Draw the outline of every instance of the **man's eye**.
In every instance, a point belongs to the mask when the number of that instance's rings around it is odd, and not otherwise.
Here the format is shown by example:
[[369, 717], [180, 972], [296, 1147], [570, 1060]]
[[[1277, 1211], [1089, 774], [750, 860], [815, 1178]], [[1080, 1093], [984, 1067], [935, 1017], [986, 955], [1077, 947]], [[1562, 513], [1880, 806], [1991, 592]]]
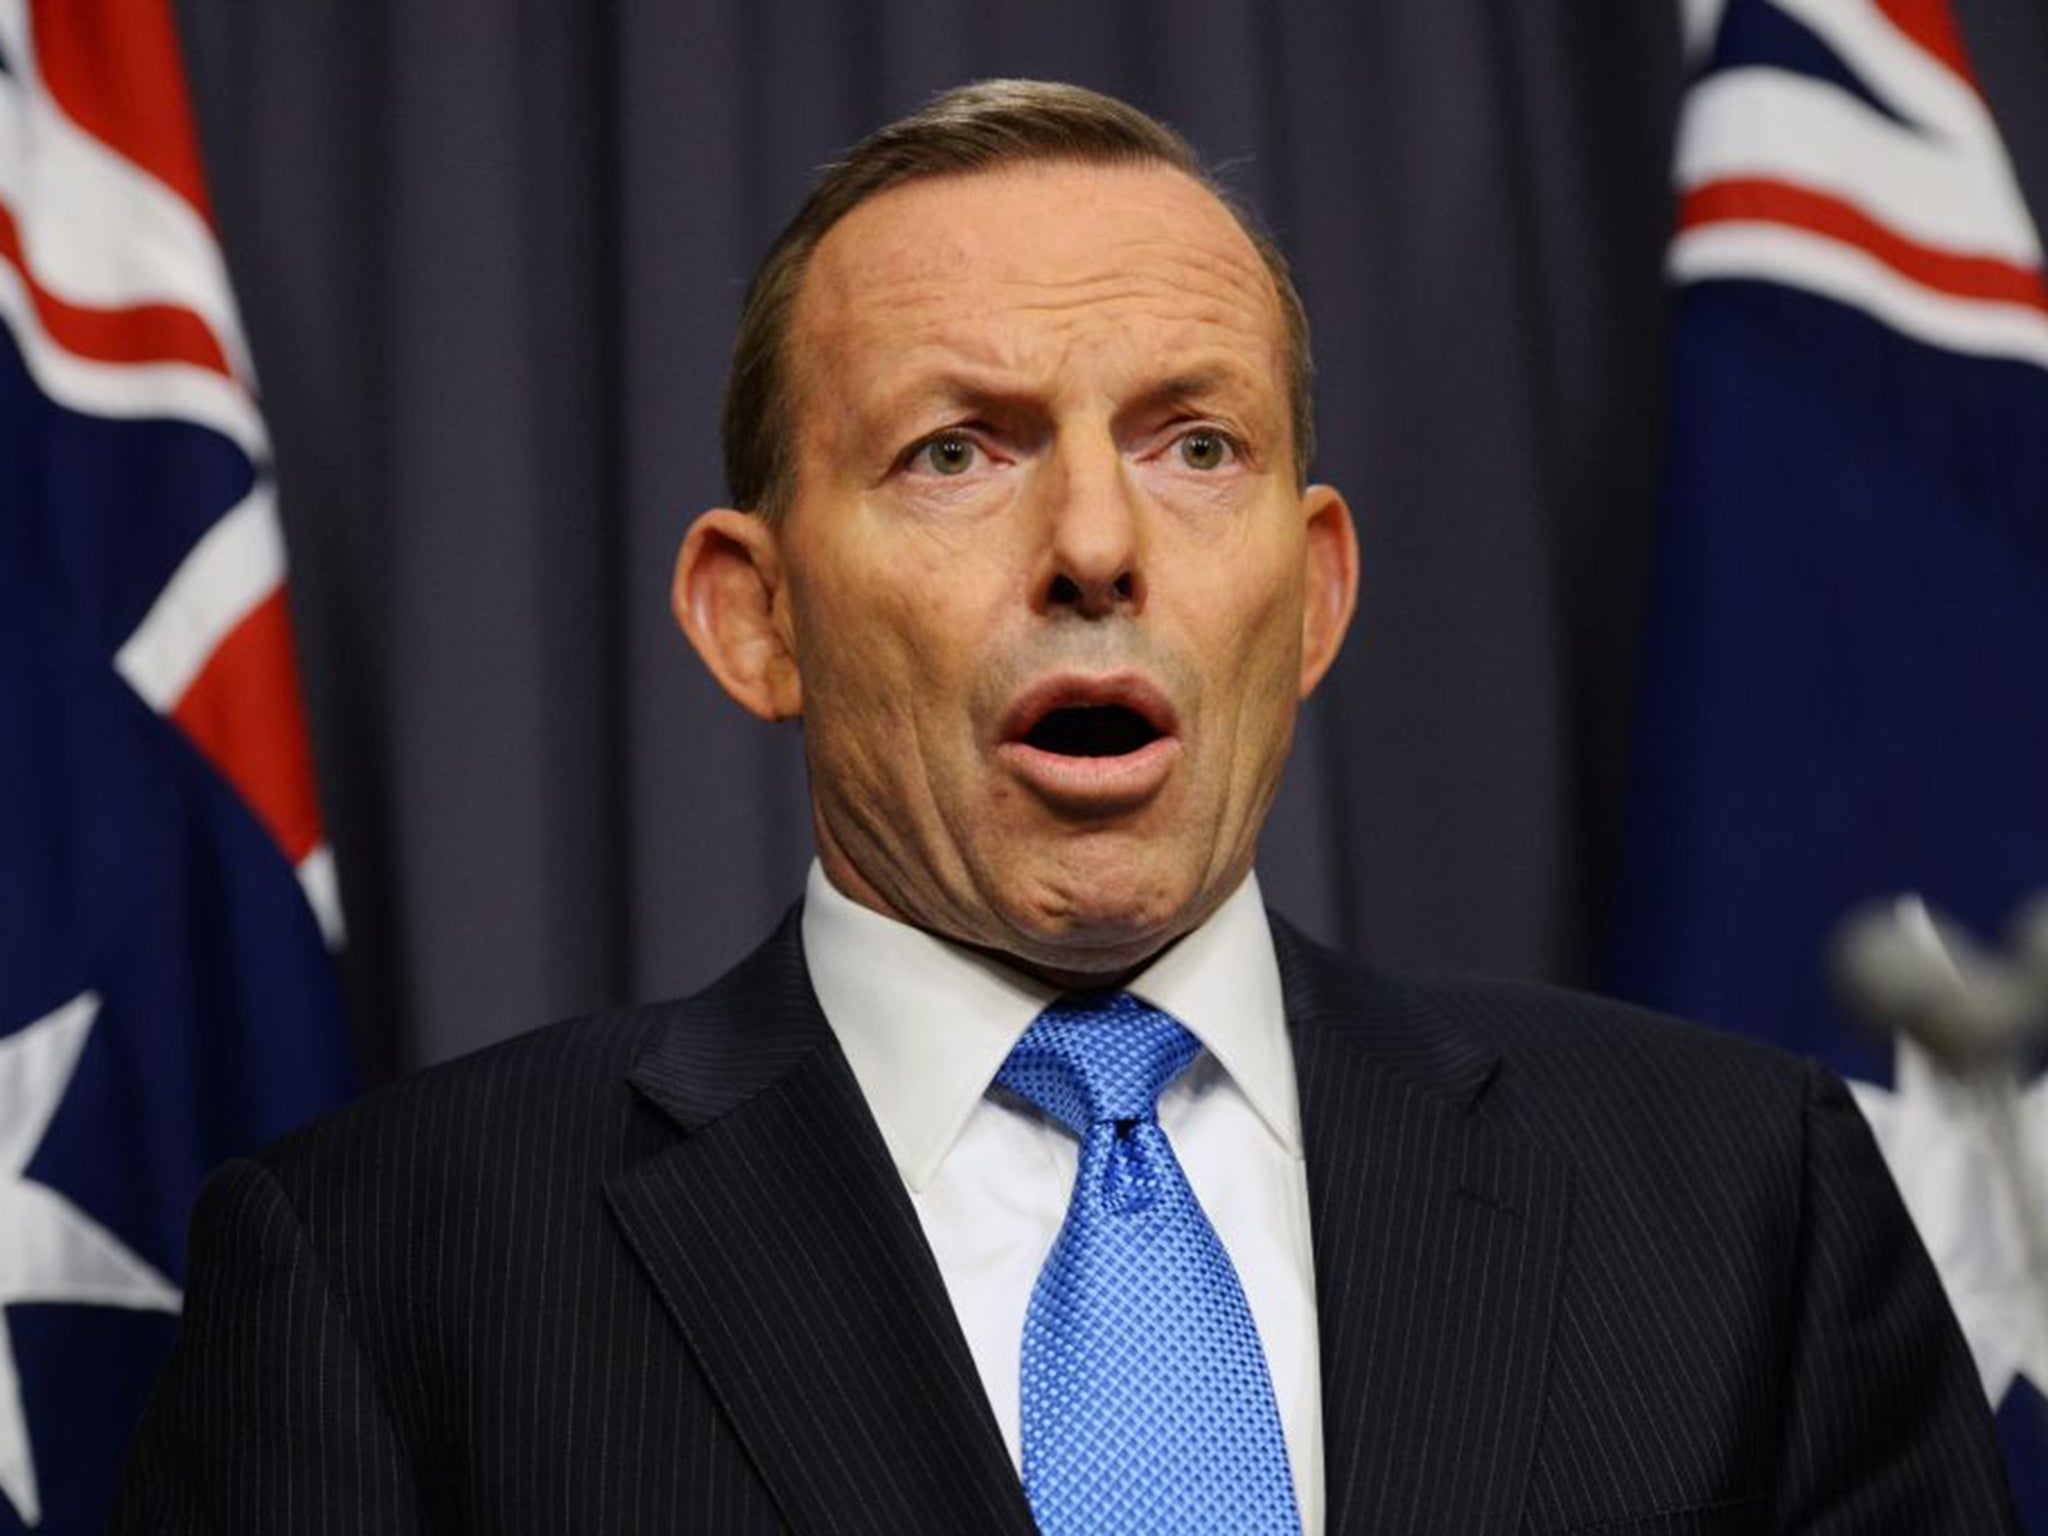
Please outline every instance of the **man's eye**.
[[1183, 464], [1191, 469], [1207, 471], [1222, 468], [1230, 462], [1233, 456], [1233, 446], [1223, 434], [1209, 430], [1198, 429], [1183, 434], [1177, 441], [1177, 451]]
[[913, 468], [921, 464], [937, 475], [956, 478], [973, 467], [978, 449], [973, 440], [962, 435], [948, 434], [930, 440], [915, 451], [911, 460]]

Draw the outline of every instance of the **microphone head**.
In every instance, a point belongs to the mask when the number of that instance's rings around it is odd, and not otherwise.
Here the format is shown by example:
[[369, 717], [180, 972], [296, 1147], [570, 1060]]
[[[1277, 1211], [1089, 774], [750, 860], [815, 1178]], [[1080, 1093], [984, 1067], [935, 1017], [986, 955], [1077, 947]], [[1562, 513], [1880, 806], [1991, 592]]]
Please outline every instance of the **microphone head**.
[[1955, 923], [1931, 911], [1918, 895], [1910, 895], [1856, 909], [1838, 928], [1832, 948], [1831, 969], [1836, 990], [1850, 1010], [1880, 1030], [1909, 1036], [1959, 1074], [2016, 1067], [2048, 1025], [2048, 898], [2038, 899], [2027, 909], [2025, 939], [2012, 959], [1985, 948]]

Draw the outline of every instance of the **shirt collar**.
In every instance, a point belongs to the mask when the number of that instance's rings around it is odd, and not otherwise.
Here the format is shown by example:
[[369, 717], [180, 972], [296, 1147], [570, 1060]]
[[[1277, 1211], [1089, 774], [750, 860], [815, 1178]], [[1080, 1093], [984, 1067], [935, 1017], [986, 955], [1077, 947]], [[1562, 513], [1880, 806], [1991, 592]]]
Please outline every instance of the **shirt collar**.
[[[1019, 1036], [1059, 990], [987, 956], [865, 908], [839, 892], [813, 861], [802, 919], [804, 952], [815, 992], [908, 1187], [920, 1192], [935, 1174]], [[1250, 875], [1203, 924], [1170, 947], [1125, 988], [1176, 1017], [1201, 1041], [1291, 1157], [1301, 1154], [1299, 1114], [1277, 962], [1255, 877]]]

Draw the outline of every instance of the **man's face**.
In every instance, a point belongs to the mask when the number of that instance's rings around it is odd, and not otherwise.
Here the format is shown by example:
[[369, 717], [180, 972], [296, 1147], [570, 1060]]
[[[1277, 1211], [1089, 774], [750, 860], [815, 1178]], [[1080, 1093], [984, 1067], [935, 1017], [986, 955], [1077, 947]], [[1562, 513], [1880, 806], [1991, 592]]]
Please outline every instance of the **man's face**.
[[1170, 169], [1053, 164], [908, 184], [857, 207], [818, 246], [796, 306], [791, 337], [798, 490], [774, 536], [782, 571], [773, 612], [798, 676], [820, 855], [836, 885], [876, 909], [1074, 982], [1126, 971], [1203, 919], [1243, 878], [1288, 750], [1297, 704], [1331, 659], [1350, 609], [1354, 558], [1347, 515], [1334, 491], [1296, 488], [1279, 304], [1269, 273], [1227, 210], [1192, 180]]

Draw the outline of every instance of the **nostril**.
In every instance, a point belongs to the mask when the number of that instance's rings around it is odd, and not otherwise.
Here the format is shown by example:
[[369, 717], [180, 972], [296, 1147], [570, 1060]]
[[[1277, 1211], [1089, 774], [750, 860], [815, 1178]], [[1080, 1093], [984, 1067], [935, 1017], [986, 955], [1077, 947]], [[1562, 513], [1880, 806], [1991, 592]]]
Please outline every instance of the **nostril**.
[[1121, 607], [1134, 607], [1137, 600], [1137, 578], [1133, 572], [1123, 571], [1107, 583], [1080, 579], [1064, 572], [1055, 575], [1047, 589], [1047, 606], [1054, 609], [1067, 608], [1089, 613], [1105, 613]]

